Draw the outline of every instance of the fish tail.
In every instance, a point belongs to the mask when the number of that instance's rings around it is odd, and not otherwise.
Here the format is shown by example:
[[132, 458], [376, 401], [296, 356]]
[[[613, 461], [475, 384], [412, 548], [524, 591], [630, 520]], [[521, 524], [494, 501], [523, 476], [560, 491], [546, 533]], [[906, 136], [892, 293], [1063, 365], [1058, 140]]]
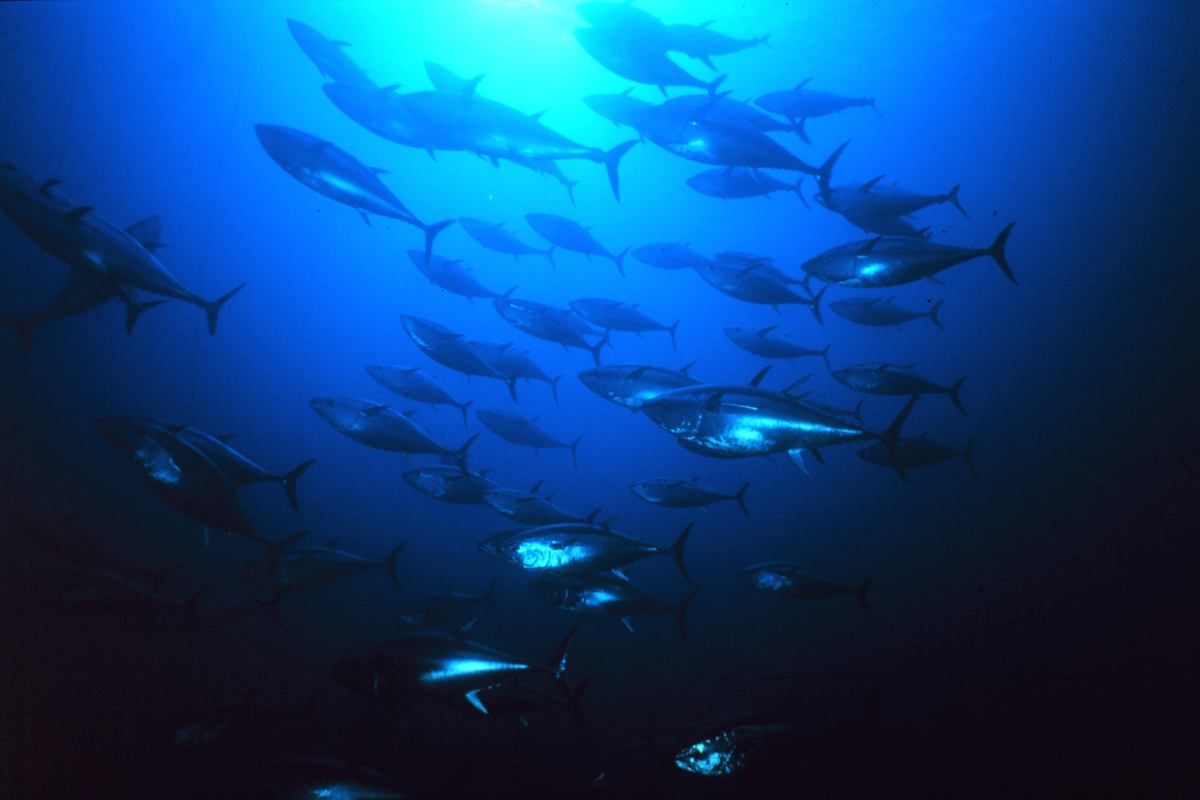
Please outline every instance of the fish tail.
[[771, 34], [767, 34], [759, 37], [755, 40], [755, 44], [765, 46], [769, 49], [774, 49], [770, 42], [770, 38]]
[[[231, 299], [243, 289], [247, 284], [243, 283], [215, 300], [202, 302], [202, 306], [205, 312], [210, 335], [214, 335], [216, 332], [219, 313], [225, 303]], [[127, 328], [131, 331], [131, 325]]]
[[577, 448], [579, 443], [582, 438], [582, 435], [577, 437], [573, 442], [568, 445], [570, 451], [572, 456], [573, 465], [577, 467]]
[[677, 330], [681, 320], [676, 320], [667, 330], [669, 334], [672, 345], [673, 351], [677, 353], [677, 342], [676, 338]]
[[1016, 222], [1011, 222], [1000, 233], [992, 245], [980, 254], [991, 256], [1000, 268], [1012, 283], [1016, 284], [1018, 283], [1006, 259], [1005, 247], [1010, 234]]
[[713, 81], [705, 83], [704, 86], [709, 95], [716, 95], [718, 89], [722, 83], [726, 80], [728, 76], [723, 74], [716, 77]]
[[826, 284], [812, 296], [810, 300], [811, 310], [818, 323], [823, 325], [823, 318], [820, 304], [823, 296], [829, 287], [829, 284]]
[[26, 354], [31, 350], [33, 333], [37, 323], [31, 318], [24, 318], [2, 317], [0, 322], [11, 327], [16, 332], [21, 350]]
[[474, 400], [470, 400], [458, 406], [463, 418], [464, 426], [469, 425], [468, 416], [468, 409], [473, 404]]
[[948, 395], [955, 406], [960, 412], [965, 414], [965, 409], [961, 403], [960, 394], [960, 390], [966, 379], [966, 375], [954, 383], [948, 390]]
[[142, 313], [153, 308], [164, 304], [169, 301], [165, 299], [140, 302], [134, 301], [127, 302], [126, 307], [126, 312], [125, 331], [127, 335], [132, 334], [135, 326]]
[[613, 194], [616, 200], [620, 202], [619, 162], [626, 152], [640, 141], [635, 139], [622, 143], [603, 153], [600, 159], [604, 165], [607, 172]]
[[671, 611], [675, 619], [676, 625], [682, 639], [687, 642], [688, 637], [686, 624], [688, 608], [700, 590], [700, 587], [696, 587], [684, 597], [677, 607]]
[[819, 352], [828, 371], [832, 372], [832, 368], [829, 359], [829, 353], [832, 345], [829, 343]]
[[471, 447], [481, 434], [477, 433], [473, 434], [455, 451], [454, 456], [455, 460], [463, 471], [467, 471], [467, 456]]
[[972, 473], [976, 472], [976, 466], [973, 455], [974, 438], [969, 438], [963, 449], [961, 455], [966, 462]]
[[511, 398], [514, 402], [518, 402], [516, 378], [511, 378], [506, 381]]
[[402, 589], [397, 569], [398, 558], [399, 554], [405, 546], [406, 542], [401, 542], [393, 549], [382, 563], [386, 570], [388, 578], [398, 590]]
[[865, 420], [862, 414], [863, 407], [865, 403], [865, 398], [860, 398], [851, 414], [860, 425], [865, 425]]
[[548, 381], [551, 388], [553, 398], [557, 404], [559, 401], [557, 390], [558, 384], [562, 377], [562, 375], [558, 375]]
[[970, 219], [969, 215], [961, 204], [959, 198], [959, 191], [961, 187], [961, 183], [954, 185], [945, 196], [945, 200], [952, 203], [962, 214], [965, 218]]
[[[582, 730], [583, 726], [582, 714], [577, 701], [579, 693], [571, 688], [566, 672], [569, 650], [583, 622], [579, 621], [572, 626], [547, 663], [546, 667], [551, 671], [563, 694], [568, 710], [573, 722]], [[586, 684], [581, 684], [580, 689], [586, 688]]]
[[434, 241], [440, 232], [456, 222], [453, 218], [428, 225], [421, 224], [421, 227], [424, 233], [424, 264], [428, 266], [432, 256]]
[[819, 168], [817, 176], [818, 182], [818, 188], [822, 197], [827, 197], [831, 189], [831, 181], [833, 169], [843, 152], [850, 142], [848, 139], [832, 153]]
[[597, 366], [601, 365], [600, 355], [601, 349], [610, 342], [610, 336], [611, 332], [609, 330], [605, 330], [604, 334], [598, 342], [593, 346], [588, 348], [592, 354], [594, 361]]
[[486, 588], [482, 597], [485, 603], [491, 608], [498, 611], [499, 607], [496, 602], [494, 594], [497, 582], [497, 579], [493, 579]]
[[898, 455], [896, 448], [901, 436], [902, 428], [919, 398], [919, 395], [912, 395], [908, 401], [893, 421], [879, 436], [887, 451], [889, 459], [902, 479], [906, 481], [906, 476], [902, 467], [898, 466], [899, 462]]
[[746, 492], [751, 482], [747, 481], [743, 483], [743, 484], [735, 494], [733, 499], [736, 501], [744, 515], [749, 516], [749, 513], [745, 503], [745, 498]]
[[550, 245], [543, 253], [554, 268], [557, 269], [557, 265], [554, 258], [555, 245]]
[[269, 615], [276, 626], [282, 629], [284, 627], [281, 615], [278, 609], [278, 604], [291, 590], [287, 587], [283, 587], [278, 591], [267, 601], [254, 601]]
[[865, 612], [870, 613], [867, 601], [867, 592], [872, 579], [868, 578], [857, 588], [856, 593], [860, 604]]
[[694, 526], [694, 521], [685, 527], [675, 541], [668, 550], [674, 561], [681, 575], [689, 584], [692, 582], [686, 566], [684, 555], [684, 548]]
[[629, 245], [619, 253], [613, 259], [618, 271], [623, 279], [625, 277], [624, 266], [624, 259], [630, 249]]
[[298, 500], [296, 489], [297, 481], [305, 471], [315, 463], [315, 459], [311, 459], [303, 462], [278, 479], [283, 486], [289, 502], [294, 510], [299, 511]]
[[560, 181], [567, 191], [569, 200], [573, 208], [576, 207], [576, 202], [574, 194], [574, 189], [578, 184], [580, 180], [566, 180]]
[[802, 175], [792, 186], [792, 190], [807, 209], [811, 209], [811, 207], [803, 192], [803, 185], [804, 179]]
[[939, 330], [944, 331], [944, 329], [939, 318], [939, 312], [943, 304], [944, 300], [940, 300], [936, 303], [935, 303], [928, 314], [931, 321]]

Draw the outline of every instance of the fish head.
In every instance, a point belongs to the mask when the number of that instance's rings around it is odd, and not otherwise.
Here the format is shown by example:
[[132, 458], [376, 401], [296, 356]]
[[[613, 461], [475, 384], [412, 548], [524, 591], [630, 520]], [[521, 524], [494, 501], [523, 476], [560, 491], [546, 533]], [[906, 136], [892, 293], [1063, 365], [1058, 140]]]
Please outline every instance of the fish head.
[[434, 346], [440, 339], [457, 336], [452, 331], [439, 324], [423, 318], [406, 315], [401, 315], [402, 326], [411, 339], [420, 347], [427, 349]]
[[674, 756], [674, 763], [677, 768], [685, 772], [704, 777], [729, 777], [740, 771], [745, 765], [745, 753], [737, 747], [734, 739], [725, 732], [693, 743], [680, 751]]
[[531, 580], [529, 586], [532, 593], [541, 601], [553, 607], [559, 607], [566, 603], [569, 593], [569, 587], [564, 582], [542, 578]]
[[255, 125], [255, 133], [265, 151], [277, 162], [285, 167], [299, 161], [304, 154], [306, 149], [319, 142], [316, 138], [284, 126], [260, 123]]
[[310, 406], [324, 421], [332, 427], [339, 430], [352, 430], [359, 426], [362, 420], [364, 404], [342, 398], [330, 397], [318, 397], [310, 400]]
[[692, 393], [666, 392], [655, 397], [644, 400], [641, 405], [641, 411], [663, 429], [677, 436], [692, 434], [698, 429], [703, 412], [703, 400]]
[[286, 23], [290, 33], [302, 49], [308, 52], [310, 48], [316, 48], [330, 43], [329, 39], [312, 27], [293, 18], [287, 18]]
[[789, 587], [793, 583], [786, 571], [767, 565], [756, 565], [742, 569], [741, 574], [754, 588], [764, 591], [780, 591]]
[[615, 124], [636, 127], [640, 116], [650, 104], [625, 94], [595, 94], [584, 97], [583, 101], [593, 112]]
[[443, 470], [423, 468], [403, 472], [402, 477], [413, 489], [432, 497], [439, 497], [447, 494], [451, 482]]

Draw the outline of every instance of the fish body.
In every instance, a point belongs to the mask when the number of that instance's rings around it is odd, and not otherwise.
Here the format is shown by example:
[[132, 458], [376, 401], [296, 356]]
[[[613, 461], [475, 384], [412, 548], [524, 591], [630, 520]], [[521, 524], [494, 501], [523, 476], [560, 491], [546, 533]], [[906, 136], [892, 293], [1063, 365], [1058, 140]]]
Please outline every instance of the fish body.
[[431, 377], [418, 368], [405, 366], [372, 365], [367, 367], [367, 373], [383, 387], [405, 398], [430, 405], [444, 405], [459, 409], [466, 425], [467, 419], [467, 411], [473, 401], [460, 403], [451, 396]]
[[620, 273], [624, 275], [623, 261], [628, 248], [617, 254], [613, 254], [593, 237], [588, 229], [573, 220], [553, 214], [533, 213], [525, 215], [526, 221], [536, 233], [556, 247], [585, 255], [589, 258], [595, 256], [612, 260]]
[[633, 256], [644, 264], [660, 269], [672, 270], [693, 269], [704, 269], [712, 263], [711, 259], [704, 256], [686, 245], [677, 243], [657, 243], [636, 248], [632, 252]]
[[801, 565], [787, 562], [769, 562], [752, 565], [741, 570], [743, 577], [755, 588], [762, 591], [800, 599], [818, 599], [845, 595], [856, 596], [864, 610], [867, 610], [866, 593], [870, 583], [869, 579], [856, 587], [843, 584], [820, 577]]
[[870, 394], [897, 396], [916, 396], [924, 394], [946, 394], [960, 411], [964, 410], [960, 400], [960, 389], [966, 377], [960, 379], [950, 386], [942, 386], [914, 372], [910, 368], [887, 364], [869, 364], [849, 367], [831, 371], [832, 376], [839, 382], [851, 389]]
[[470, 472], [451, 465], [435, 465], [403, 472], [402, 479], [417, 491], [439, 501], [455, 504], [483, 504], [485, 494], [499, 488], [485, 477], [486, 469], [478, 473]]
[[650, 503], [668, 508], [688, 508], [705, 506], [724, 501], [736, 501], [744, 514], [748, 514], [744, 500], [749, 483], [744, 483], [735, 494], [727, 494], [715, 491], [702, 485], [696, 479], [686, 480], [667, 478], [641, 480], [630, 485], [633, 493]]
[[473, 439], [457, 450], [445, 447], [433, 439], [429, 432], [406, 416], [384, 404], [349, 397], [319, 397], [311, 400], [310, 405], [326, 424], [345, 436], [372, 448], [408, 454], [430, 454], [461, 460]]
[[829, 303], [830, 309], [843, 318], [857, 324], [874, 327], [895, 327], [917, 319], [927, 318], [941, 330], [941, 325], [938, 314], [942, 305], [942, 301], [934, 302], [927, 311], [915, 311], [896, 305], [891, 298], [847, 298]]
[[579, 315], [592, 324], [607, 330], [615, 330], [638, 333], [661, 331], [669, 334], [674, 349], [676, 342], [676, 332], [679, 320], [668, 326], [654, 320], [639, 310], [638, 306], [602, 298], [586, 298], [570, 301], [570, 307]]
[[478, 547], [483, 554], [533, 573], [593, 574], [622, 568], [632, 563], [659, 555], [671, 555], [682, 576], [689, 579], [682, 553], [693, 526], [688, 525], [670, 547], [658, 547], [617, 534], [607, 527], [582, 523], [564, 523], [497, 534], [482, 541]]
[[537, 450], [544, 449], [566, 449], [571, 452], [573, 463], [577, 461], [577, 446], [582, 437], [578, 437], [571, 443], [562, 442], [547, 434], [536, 425], [537, 418], [530, 420], [511, 413], [496, 410], [476, 409], [476, 416], [485, 428], [508, 442]]
[[419, 349], [436, 362], [453, 370], [469, 376], [478, 376], [506, 380], [505, 376], [498, 372], [484, 360], [462, 335], [428, 319], [405, 315], [400, 318], [405, 331]]
[[693, 189], [703, 194], [722, 199], [740, 199], [766, 196], [779, 191], [793, 192], [805, 203], [802, 191], [802, 179], [792, 183], [782, 181], [769, 174], [753, 168], [737, 167], [728, 167], [708, 170], [689, 177], [685, 182]]
[[553, 246], [544, 249], [536, 248], [527, 244], [514, 234], [506, 229], [502, 223], [491, 223], [471, 217], [461, 217], [458, 221], [463, 230], [484, 248], [519, 258], [524, 255], [543, 255], [553, 264]]
[[815, 356], [823, 358], [828, 363], [829, 345], [822, 349], [814, 349], [805, 347], [786, 334], [778, 332], [778, 326], [769, 326], [757, 330], [753, 330], [738, 326], [731, 326], [724, 329], [727, 336], [735, 345], [757, 356], [773, 359], [790, 359]]
[[665, 393], [682, 388], [697, 385], [701, 382], [688, 375], [691, 363], [678, 370], [672, 370], [646, 365], [608, 365], [579, 373], [579, 379], [586, 387], [604, 399], [635, 411], [639, 410], [647, 402]]
[[487, 288], [474, 278], [469, 270], [462, 266], [461, 260], [453, 260], [434, 254], [427, 261], [422, 251], [408, 250], [408, 255], [413, 264], [430, 282], [448, 292], [467, 298], [496, 298], [499, 294]]

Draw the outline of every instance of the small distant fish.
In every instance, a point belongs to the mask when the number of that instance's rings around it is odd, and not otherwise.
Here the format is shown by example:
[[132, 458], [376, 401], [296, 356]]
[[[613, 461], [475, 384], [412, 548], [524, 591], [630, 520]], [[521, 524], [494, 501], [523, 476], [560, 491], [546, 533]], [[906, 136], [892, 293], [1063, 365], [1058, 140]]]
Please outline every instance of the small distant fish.
[[515, 397], [515, 383], [492, 367], [468, 342], [463, 335], [428, 319], [402, 314], [401, 322], [407, 335], [418, 348], [437, 363], [468, 376], [481, 376], [509, 382], [510, 390]]
[[525, 214], [526, 221], [535, 232], [556, 247], [585, 255], [589, 260], [593, 256], [603, 257], [613, 261], [623, 278], [624, 274], [623, 262], [629, 247], [614, 255], [591, 235], [590, 228], [585, 228], [577, 222], [557, 215], [540, 213]]
[[537, 492], [543, 482], [539, 480], [528, 492], [516, 490], [496, 488], [484, 494], [483, 501], [499, 514], [520, 525], [538, 526], [574, 522], [593, 523], [600, 512], [599, 507], [584, 517], [573, 515], [553, 504], [551, 496], [539, 496]]
[[517, 380], [537, 381], [544, 382], [550, 387], [554, 400], [558, 403], [557, 386], [562, 375], [550, 377], [534, 361], [528, 352], [515, 346], [511, 343], [499, 343], [471, 340], [467, 344], [480, 358], [500, 375], [507, 382], [512, 400], [517, 401], [516, 384]]
[[577, 448], [582, 436], [569, 443], [560, 441], [541, 430], [536, 424], [540, 417], [528, 419], [506, 412], [495, 410], [477, 409], [475, 413], [480, 422], [493, 433], [509, 442], [537, 450], [546, 449], [566, 449], [570, 451], [573, 463], [577, 465]]
[[819, 350], [805, 347], [795, 342], [790, 335], [776, 332], [779, 326], [774, 325], [755, 330], [737, 326], [726, 327], [724, 332], [733, 343], [744, 350], [760, 357], [775, 359], [790, 359], [814, 356], [821, 357], [827, 365], [830, 344]]
[[639, 310], [639, 304], [628, 304], [602, 298], [585, 298], [571, 301], [569, 305], [578, 314], [592, 324], [607, 330], [615, 330], [638, 333], [660, 331], [669, 333], [673, 349], [677, 349], [676, 344], [676, 333], [680, 320], [676, 320], [672, 325], [668, 326], [653, 320]]
[[674, 508], [686, 508], [704, 506], [731, 499], [737, 503], [743, 514], [749, 516], [745, 501], [745, 495], [750, 483], [746, 482], [733, 494], [724, 494], [704, 487], [695, 478], [687, 480], [662, 478], [660, 479], [649, 479], [630, 484], [633, 493], [652, 504]]
[[866, 579], [857, 587], [841, 584], [819, 577], [801, 565], [787, 562], [770, 562], [753, 565], [743, 569], [742, 574], [754, 588], [766, 592], [804, 599], [813, 599], [844, 595], [856, 596], [864, 611], [869, 611], [866, 596], [871, 579]]
[[807, 296], [796, 293], [767, 265], [752, 264], [748, 266], [737, 266], [726, 263], [714, 262], [706, 267], [696, 270], [703, 280], [722, 293], [744, 302], [771, 306], [778, 313], [780, 305], [802, 304], [809, 306], [818, 323], [823, 323], [820, 302], [827, 287], [822, 287], [815, 295]]
[[494, 595], [497, 582], [494, 578], [481, 595], [450, 591], [444, 594], [427, 597], [405, 605], [397, 613], [397, 618], [402, 624], [419, 628], [433, 628], [453, 625], [462, 621], [479, 605], [486, 605], [494, 610], [499, 610]]
[[493, 300], [493, 305], [499, 315], [512, 326], [530, 335], [544, 340], [561, 344], [564, 348], [573, 347], [590, 352], [596, 365], [600, 364], [600, 353], [603, 346], [609, 342], [606, 333], [595, 343], [589, 343], [585, 336], [601, 334], [571, 310], [556, 308], [531, 300], [509, 297], [501, 297]]
[[711, 260], [694, 250], [686, 244], [674, 243], [659, 243], [638, 247], [632, 251], [633, 256], [643, 263], [655, 268], [672, 270], [704, 268], [711, 264]]
[[462, 413], [464, 425], [468, 423], [468, 409], [474, 401], [459, 402], [455, 400], [435, 381], [418, 367], [373, 365], [366, 368], [369, 375], [387, 389], [405, 398], [430, 405], [444, 405], [456, 408]]
[[482, 246], [493, 251], [513, 256], [518, 259], [524, 255], [543, 255], [554, 265], [553, 251], [557, 248], [553, 245], [544, 249], [538, 249], [521, 241], [515, 234], [505, 229], [504, 223], [492, 223], [469, 217], [461, 217], [458, 221], [463, 230]]
[[889, 327], [898, 326], [910, 321], [927, 317], [939, 330], [943, 330], [938, 314], [944, 301], [939, 301], [933, 304], [928, 311], [923, 312], [913, 311], [897, 305], [890, 298], [856, 298], [833, 301], [829, 304], [830, 309], [843, 318], [857, 324], [875, 327]]
[[273, 545], [264, 559], [247, 565], [241, 570], [244, 578], [263, 574], [263, 567], [272, 587], [290, 593], [302, 590], [322, 588], [356, 576], [372, 569], [383, 569], [389, 579], [397, 588], [401, 587], [396, 561], [405, 544], [397, 544], [384, 559], [373, 559], [343, 550], [333, 544], [306, 546], [296, 544], [309, 533], [302, 530]]
[[644, 593], [630, 582], [609, 574], [589, 575], [554, 575], [540, 576], [530, 581], [529, 586], [534, 595], [547, 604], [566, 612], [581, 616], [602, 616], [618, 619], [632, 633], [633, 627], [629, 618], [636, 614], [666, 613], [673, 616], [681, 638], [687, 639], [686, 613], [700, 588], [693, 589], [675, 606], [668, 605]]
[[859, 451], [857, 455], [867, 462], [895, 470], [903, 482], [907, 482], [907, 470], [917, 467], [931, 466], [952, 458], [962, 457], [972, 472], [976, 471], [973, 453], [974, 440], [970, 438], [961, 450], [946, 446], [923, 437], [901, 439], [893, 445], [891, 452], [875, 443]]
[[959, 411], [965, 413], [960, 397], [960, 390], [967, 377], [961, 378], [949, 386], [941, 386], [911, 371], [911, 365], [901, 366], [883, 363], [853, 366], [831, 371], [832, 376], [838, 381], [849, 388], [866, 393], [897, 396], [914, 396], [933, 393], [946, 394]]
[[690, 362], [677, 370], [673, 370], [647, 365], [610, 365], [580, 372], [578, 378], [587, 388], [606, 400], [637, 412], [643, 404], [667, 392], [686, 387], [697, 385], [701, 382], [689, 376], [688, 372], [695, 362]]
[[789, 90], [768, 93], [758, 98], [755, 102], [760, 108], [793, 120], [824, 116], [855, 107], [870, 107], [878, 111], [875, 98], [863, 97], [849, 97], [819, 90], [808, 89], [807, 85], [811, 79], [807, 79]]

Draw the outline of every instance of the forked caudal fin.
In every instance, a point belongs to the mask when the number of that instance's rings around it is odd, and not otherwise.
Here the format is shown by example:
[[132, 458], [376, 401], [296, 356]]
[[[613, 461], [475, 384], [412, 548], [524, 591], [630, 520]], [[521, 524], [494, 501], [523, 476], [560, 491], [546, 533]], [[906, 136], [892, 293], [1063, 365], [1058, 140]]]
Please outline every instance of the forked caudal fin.
[[622, 278], [625, 278], [624, 265], [624, 260], [631, 247], [628, 246], [619, 253], [613, 259], [618, 271]]
[[691, 579], [687, 569], [684, 557], [684, 548], [694, 526], [694, 522], [688, 524], [670, 547], [662, 552], [666, 552], [670, 554], [675, 562], [680, 573], [687, 583], [692, 583]]
[[961, 403], [960, 392], [962, 386], [966, 379], [966, 375], [954, 383], [947, 391], [947, 393], [952, 402], [960, 412], [965, 414], [965, 409]]
[[284, 489], [290, 504], [294, 510], [299, 511], [296, 487], [297, 481], [304, 472], [315, 463], [315, 459], [311, 459], [303, 462], [284, 475], [278, 478]]
[[944, 300], [940, 300], [934, 304], [928, 313], [928, 315], [932, 323], [940, 330], [945, 331], [939, 319], [939, 312], [943, 304]]
[[480, 434], [478, 432], [473, 434], [454, 452], [453, 456], [454, 460], [465, 473], [468, 469], [467, 462], [467, 456], [470, 449], [473, 444], [478, 438]]
[[468, 415], [468, 411], [474, 400], [469, 400], [458, 406], [463, 418], [464, 426], [469, 425]]
[[823, 325], [823, 316], [820, 303], [822, 298], [829, 287], [827, 283], [810, 298], [809, 302], [811, 310], [816, 320], [819, 324]]
[[832, 153], [819, 168], [817, 177], [819, 193], [823, 199], [827, 200], [831, 189], [831, 181], [833, 169], [841, 155], [850, 142], [848, 139]]
[[208, 329], [211, 335], [215, 335], [217, 328], [218, 316], [224, 304], [230, 300], [244, 288], [247, 284], [243, 283], [215, 300], [207, 301], [202, 304], [207, 318]]
[[405, 543], [401, 542], [393, 549], [381, 564], [385, 568], [388, 578], [398, 590], [402, 589], [397, 570], [397, 565], [399, 553], [403, 550]]
[[744, 515], [749, 516], [748, 510], [745, 503], [745, 494], [751, 482], [746, 481], [735, 494], [732, 498], [736, 501]]
[[959, 199], [959, 191], [961, 187], [961, 184], [955, 184], [945, 196], [946, 201], [951, 202], [962, 214], [965, 218], [970, 219], [970, 217], [961, 203]]
[[600, 340], [594, 345], [588, 348], [592, 355], [596, 366], [600, 366], [601, 362], [600, 355], [602, 348], [610, 342], [610, 331], [606, 329]]
[[640, 141], [635, 139], [622, 143], [603, 153], [600, 160], [605, 166], [614, 197], [619, 203], [620, 197], [619, 165], [621, 158], [635, 145]]
[[434, 241], [440, 232], [456, 222], [453, 218], [428, 225], [421, 225], [424, 235], [424, 262], [427, 267], [430, 262], [433, 250]]
[[582, 438], [582, 434], [567, 446], [571, 453], [573, 465], [577, 467], [577, 447]]
[[980, 255], [986, 255], [991, 257], [997, 264], [1011, 282], [1017, 284], [1018, 282], [1010, 268], [1006, 258], [1005, 247], [1010, 234], [1016, 222], [1011, 222], [1000, 233], [990, 247], [980, 252]]

